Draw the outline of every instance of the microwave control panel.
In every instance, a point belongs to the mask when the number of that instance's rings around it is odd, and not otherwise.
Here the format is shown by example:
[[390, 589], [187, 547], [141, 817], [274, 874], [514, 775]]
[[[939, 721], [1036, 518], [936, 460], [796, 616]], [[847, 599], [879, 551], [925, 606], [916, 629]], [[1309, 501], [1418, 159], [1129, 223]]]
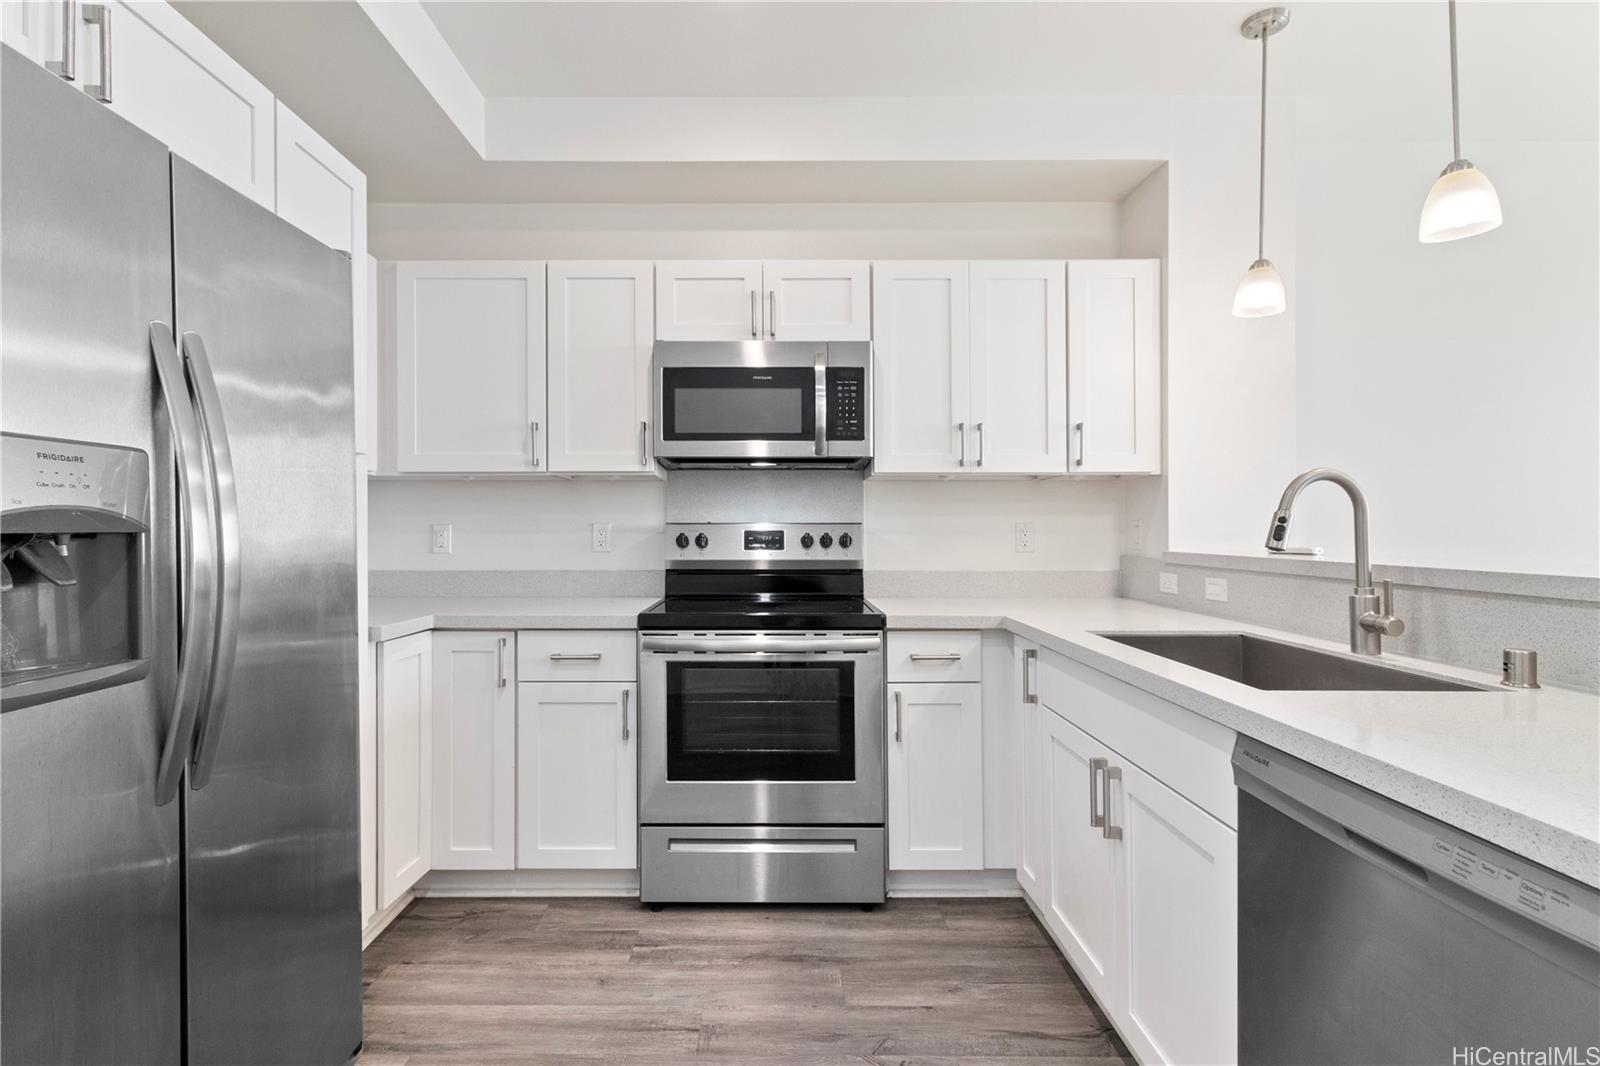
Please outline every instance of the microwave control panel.
[[862, 367], [829, 367], [826, 372], [827, 404], [827, 438], [831, 440], [854, 441], [865, 440], [866, 369]]

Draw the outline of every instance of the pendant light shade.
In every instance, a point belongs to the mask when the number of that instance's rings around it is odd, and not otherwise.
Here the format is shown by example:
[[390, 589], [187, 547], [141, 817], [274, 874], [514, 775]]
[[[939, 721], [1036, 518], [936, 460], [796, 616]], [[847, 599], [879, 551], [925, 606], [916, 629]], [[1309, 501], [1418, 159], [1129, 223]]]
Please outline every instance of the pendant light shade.
[[1262, 41], [1262, 58], [1258, 206], [1258, 255], [1236, 287], [1231, 313], [1237, 317], [1264, 317], [1282, 313], [1287, 307], [1285, 286], [1275, 267], [1264, 255], [1264, 231], [1267, 76], [1267, 43], [1270, 36], [1282, 30], [1289, 22], [1288, 8], [1276, 7], [1258, 11], [1246, 18], [1239, 29], [1246, 39]]
[[1448, 0], [1453, 159], [1432, 186], [1424, 203], [1419, 223], [1418, 236], [1422, 243], [1440, 243], [1474, 236], [1496, 228], [1502, 224], [1502, 213], [1498, 195], [1488, 177], [1463, 158], [1461, 149], [1456, 20], [1456, 0]]
[[1259, 259], [1252, 264], [1238, 284], [1233, 301], [1232, 312], [1235, 317], [1264, 317], [1279, 314], [1286, 310], [1287, 302], [1284, 284], [1276, 269], [1269, 260]]

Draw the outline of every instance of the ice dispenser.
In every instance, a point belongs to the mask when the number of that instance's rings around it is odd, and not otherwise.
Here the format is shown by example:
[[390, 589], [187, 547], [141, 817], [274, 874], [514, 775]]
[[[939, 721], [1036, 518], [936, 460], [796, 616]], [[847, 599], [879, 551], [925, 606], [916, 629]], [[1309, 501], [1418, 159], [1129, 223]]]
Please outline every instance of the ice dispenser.
[[0, 476], [0, 591], [0, 708], [7, 711], [134, 680], [148, 674], [147, 621], [147, 540], [149, 528], [149, 459], [143, 451], [99, 444], [0, 433], [4, 456]]

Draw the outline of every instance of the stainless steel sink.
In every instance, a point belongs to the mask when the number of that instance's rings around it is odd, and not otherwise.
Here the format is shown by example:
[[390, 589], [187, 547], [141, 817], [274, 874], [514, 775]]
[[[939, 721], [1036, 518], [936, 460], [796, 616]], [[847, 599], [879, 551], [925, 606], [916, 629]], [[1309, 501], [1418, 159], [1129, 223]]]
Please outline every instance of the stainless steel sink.
[[1370, 659], [1332, 653], [1244, 633], [1213, 632], [1201, 633], [1103, 632], [1102, 637], [1262, 690], [1483, 691], [1480, 687], [1385, 665]]

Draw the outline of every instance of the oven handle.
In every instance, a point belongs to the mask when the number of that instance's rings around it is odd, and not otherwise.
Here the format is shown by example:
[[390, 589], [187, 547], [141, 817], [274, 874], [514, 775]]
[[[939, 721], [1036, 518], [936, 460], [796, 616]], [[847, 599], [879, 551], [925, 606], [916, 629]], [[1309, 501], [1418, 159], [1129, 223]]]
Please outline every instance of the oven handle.
[[876, 634], [841, 636], [784, 636], [777, 633], [739, 636], [695, 636], [645, 635], [641, 638], [641, 650], [648, 652], [690, 652], [744, 654], [757, 653], [789, 654], [823, 652], [875, 652], [881, 649], [881, 637]]

